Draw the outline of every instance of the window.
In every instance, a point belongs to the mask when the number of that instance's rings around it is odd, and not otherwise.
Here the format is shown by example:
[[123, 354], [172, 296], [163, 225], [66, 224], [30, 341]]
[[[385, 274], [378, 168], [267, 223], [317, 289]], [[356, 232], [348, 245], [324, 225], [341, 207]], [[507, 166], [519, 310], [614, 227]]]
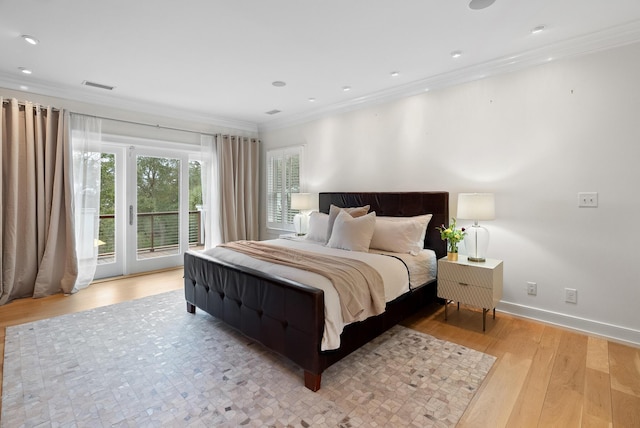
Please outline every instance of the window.
[[293, 219], [298, 210], [292, 210], [290, 207], [292, 193], [299, 193], [301, 190], [301, 178], [303, 146], [296, 146], [296, 147], [267, 151], [266, 156], [267, 190], [267, 227], [275, 229], [294, 231]]

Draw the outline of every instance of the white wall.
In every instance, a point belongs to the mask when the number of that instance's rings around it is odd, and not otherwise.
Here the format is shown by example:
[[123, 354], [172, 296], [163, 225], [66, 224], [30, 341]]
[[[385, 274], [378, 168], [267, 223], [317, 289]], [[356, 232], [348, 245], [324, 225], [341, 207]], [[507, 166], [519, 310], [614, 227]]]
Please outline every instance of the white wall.
[[[640, 44], [635, 44], [427, 93], [286, 128], [262, 131], [263, 149], [305, 144], [307, 191], [390, 191], [449, 190], [451, 215], [455, 215], [458, 192], [495, 192], [497, 220], [484, 223], [492, 234], [488, 257], [504, 259], [505, 284], [503, 300], [497, 309], [640, 344], [640, 132]], [[599, 192], [599, 208], [577, 208], [577, 192], [590, 191]], [[578, 289], [578, 304], [564, 303], [564, 287]], [[526, 281], [538, 282], [538, 296], [527, 296]], [[273, 237], [262, 219], [262, 237]]]

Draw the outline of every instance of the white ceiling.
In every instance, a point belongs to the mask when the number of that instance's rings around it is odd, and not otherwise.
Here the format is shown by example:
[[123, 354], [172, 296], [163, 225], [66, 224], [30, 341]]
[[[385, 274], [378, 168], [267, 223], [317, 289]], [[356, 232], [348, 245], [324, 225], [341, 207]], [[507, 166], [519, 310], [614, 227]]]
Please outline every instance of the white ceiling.
[[[640, 41], [640, 0], [498, 0], [485, 10], [470, 10], [468, 0], [271, 0], [0, 0], [0, 83], [2, 87], [135, 110], [257, 127], [269, 127], [304, 120], [329, 112], [445, 86], [590, 51]], [[112, 92], [80, 85], [86, 80], [116, 87]], [[23, 34], [33, 35], [41, 41], [35, 47], [22, 41]], [[532, 35], [531, 30], [540, 24], [546, 27], [544, 32]], [[453, 60], [451, 51], [462, 50], [462, 57]], [[33, 70], [30, 76], [20, 73], [19, 66]], [[287, 82], [283, 88], [271, 85], [275, 80]], [[282, 110], [276, 115], [265, 114], [272, 109]], [[396, 78], [389, 75], [393, 70], [401, 73]], [[344, 85], [353, 88], [344, 93]]]

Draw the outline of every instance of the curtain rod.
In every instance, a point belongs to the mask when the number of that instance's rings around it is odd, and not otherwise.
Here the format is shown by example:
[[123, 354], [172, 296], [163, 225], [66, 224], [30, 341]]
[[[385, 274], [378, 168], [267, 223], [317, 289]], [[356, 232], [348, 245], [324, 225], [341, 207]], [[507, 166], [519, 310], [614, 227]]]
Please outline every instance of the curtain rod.
[[[46, 109], [50, 107], [52, 110], [56, 111], [60, 111], [60, 109], [55, 107], [45, 106], [42, 105], [37, 103], [32, 103], [32, 107], [35, 108]], [[11, 103], [11, 99], [2, 98], [2, 104], [9, 104]], [[21, 106], [26, 107], [27, 101], [22, 101], [18, 100], [17, 103]]]
[[69, 112], [72, 114], [95, 118], [100, 119], [108, 120], [122, 123], [152, 127], [158, 129], [163, 129], [196, 134], [212, 136], [217, 135], [211, 133], [181, 128], [171, 127], [158, 124], [144, 123], [121, 119], [117, 119], [103, 116], [93, 115], [83, 113], [73, 112]]
[[[162, 129], [175, 131], [196, 134], [202, 135], [213, 136], [218, 135], [212, 133], [181, 128], [165, 126], [164, 125], [138, 122], [128, 120], [111, 118], [110, 117], [94, 115], [70, 111], [69, 113], [72, 114], [101, 119], [130, 124], [150, 127], [158, 129]], [[26, 106], [27, 101], [18, 101], [18, 105]], [[3, 104], [9, 104], [11, 100], [2, 98]], [[42, 106], [38, 104], [33, 104], [33, 108], [48, 108]], [[53, 111], [60, 111], [60, 109], [52, 107]], [[253, 139], [257, 139], [257, 137], [248, 137]], [[231, 135], [226, 134], [227, 136]]]

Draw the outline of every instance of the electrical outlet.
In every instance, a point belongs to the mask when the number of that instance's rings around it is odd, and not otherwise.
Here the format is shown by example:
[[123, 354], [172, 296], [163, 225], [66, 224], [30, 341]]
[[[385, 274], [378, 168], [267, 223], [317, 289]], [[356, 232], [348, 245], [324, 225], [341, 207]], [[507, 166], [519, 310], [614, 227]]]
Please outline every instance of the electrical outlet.
[[537, 283], [533, 282], [527, 282], [527, 294], [530, 295], [537, 295]]
[[577, 290], [575, 289], [569, 288], [565, 288], [565, 302], [572, 303], [577, 303]]

